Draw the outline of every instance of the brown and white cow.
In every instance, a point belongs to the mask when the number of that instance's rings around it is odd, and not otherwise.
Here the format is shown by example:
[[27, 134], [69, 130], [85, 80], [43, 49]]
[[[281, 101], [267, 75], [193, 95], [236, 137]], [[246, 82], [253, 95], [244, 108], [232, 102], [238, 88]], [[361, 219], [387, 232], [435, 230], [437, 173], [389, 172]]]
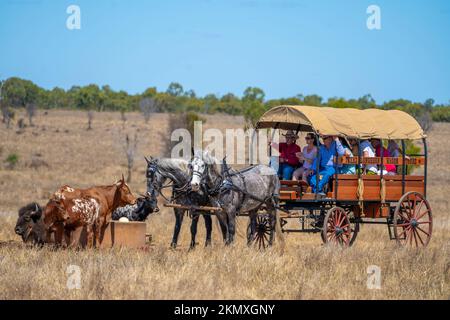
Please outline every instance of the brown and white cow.
[[74, 241], [70, 240], [74, 230], [79, 236], [81, 229], [85, 229], [87, 237], [87, 247], [94, 247], [94, 240], [98, 246], [102, 240], [101, 238], [114, 210], [118, 207], [135, 203], [136, 199], [125, 182], [122, 175], [122, 179], [109, 186], [99, 186], [86, 189], [75, 189], [68, 186], [64, 186], [57, 191], [48, 202], [43, 214], [44, 223], [48, 232], [55, 232], [55, 240], [58, 244], [62, 244], [62, 237], [65, 236], [66, 242], [75, 245]]

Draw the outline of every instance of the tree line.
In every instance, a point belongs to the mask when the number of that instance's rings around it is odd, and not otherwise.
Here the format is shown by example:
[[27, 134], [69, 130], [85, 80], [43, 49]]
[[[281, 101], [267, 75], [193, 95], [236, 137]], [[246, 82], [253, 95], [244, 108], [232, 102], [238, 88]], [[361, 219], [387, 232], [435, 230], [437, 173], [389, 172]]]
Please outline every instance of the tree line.
[[317, 94], [307, 95], [298, 94], [292, 97], [276, 99], [265, 99], [265, 94], [262, 89], [255, 87], [248, 87], [243, 93], [242, 97], [229, 93], [219, 96], [210, 93], [200, 98], [193, 90], [185, 90], [181, 84], [175, 82], [171, 83], [165, 91], [158, 91], [156, 87], [150, 87], [140, 94], [130, 94], [123, 90], [117, 91], [106, 85], [100, 87], [95, 84], [83, 86], [72, 86], [68, 91], [58, 87], [48, 90], [40, 87], [29, 80], [12, 77], [0, 82], [0, 96], [3, 121], [18, 108], [25, 108], [30, 115], [38, 108], [47, 109], [72, 109], [90, 111], [118, 111], [122, 113], [133, 111], [141, 111], [144, 115], [153, 112], [166, 112], [170, 113], [191, 112], [206, 114], [223, 113], [234, 115], [244, 115], [248, 125], [253, 125], [264, 112], [272, 107], [283, 104], [296, 105], [325, 106], [339, 108], [349, 107], [362, 109], [371, 108], [378, 108], [386, 110], [397, 109], [407, 112], [416, 118], [426, 130], [432, 121], [443, 122], [450, 122], [450, 104], [436, 104], [432, 98], [422, 102], [416, 102], [404, 99], [397, 99], [378, 104], [369, 93], [357, 99], [347, 99], [340, 97], [334, 97], [326, 100]]

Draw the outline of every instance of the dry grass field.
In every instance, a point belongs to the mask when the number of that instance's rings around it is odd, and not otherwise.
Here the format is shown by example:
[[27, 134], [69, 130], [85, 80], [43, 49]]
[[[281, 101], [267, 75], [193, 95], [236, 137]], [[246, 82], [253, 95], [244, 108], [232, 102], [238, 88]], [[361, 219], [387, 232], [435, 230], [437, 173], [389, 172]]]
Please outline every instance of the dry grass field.
[[[193, 251], [187, 251], [190, 239], [189, 218], [185, 219], [179, 241], [180, 246], [175, 250], [169, 249], [174, 221], [173, 213], [167, 209], [150, 216], [146, 226], [153, 239], [149, 251], [125, 249], [75, 251], [25, 248], [13, 231], [18, 208], [33, 200], [45, 205], [46, 199], [63, 183], [78, 187], [111, 184], [126, 172], [126, 158], [121, 146], [125, 131], [139, 136], [138, 154], [130, 186], [135, 193], [145, 192], [145, 161], [142, 155], [160, 155], [163, 138], [168, 119], [167, 115], [155, 114], [147, 125], [138, 113], [127, 114], [127, 123], [123, 129], [119, 113], [103, 113], [94, 115], [93, 130], [87, 131], [87, 118], [85, 113], [68, 111], [49, 111], [46, 116], [41, 110], [35, 120], [36, 127], [26, 127], [23, 133], [17, 134], [17, 127], [7, 130], [3, 124], [0, 129], [0, 299], [389, 299], [450, 299], [450, 214], [449, 210], [450, 178], [450, 124], [436, 124], [430, 134], [429, 199], [433, 208], [434, 220], [433, 238], [425, 250], [399, 248], [389, 239], [386, 226], [364, 225], [353, 247], [346, 249], [323, 246], [318, 234], [290, 234], [285, 237], [286, 243], [284, 251], [277, 245], [263, 253], [246, 246], [243, 236], [247, 221], [239, 217], [238, 235], [234, 246], [225, 248], [222, 243], [215, 223], [213, 231], [213, 247], [204, 249], [204, 221], [199, 222], [198, 247]], [[243, 127], [243, 118], [217, 115], [207, 117], [206, 128], [213, 127], [221, 129]], [[381, 289], [367, 289], [367, 267], [375, 264], [381, 268]], [[67, 286], [69, 264], [81, 266], [81, 289], [69, 289]], [[16, 168], [8, 168], [5, 159], [12, 153], [20, 156]], [[48, 165], [32, 167], [44, 162]]]

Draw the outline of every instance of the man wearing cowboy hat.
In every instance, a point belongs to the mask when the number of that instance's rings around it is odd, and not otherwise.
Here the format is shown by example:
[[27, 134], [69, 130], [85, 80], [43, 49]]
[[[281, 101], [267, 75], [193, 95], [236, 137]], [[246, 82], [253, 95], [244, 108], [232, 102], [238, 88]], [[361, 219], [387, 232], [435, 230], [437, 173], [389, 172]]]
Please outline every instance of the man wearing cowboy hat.
[[319, 167], [319, 173], [320, 179], [317, 185], [315, 173], [316, 174], [317, 165], [318, 157], [315, 158], [312, 165], [310, 173], [310, 184], [314, 193], [318, 192], [317, 193], [322, 196], [325, 196], [324, 190], [324, 186], [328, 183], [329, 179], [335, 174], [336, 170], [335, 155], [343, 156], [345, 152], [344, 148], [341, 143], [337, 136], [323, 135], [322, 138], [324, 143], [320, 146], [319, 151], [320, 158]]
[[280, 143], [279, 145], [275, 143], [271, 143], [271, 146], [279, 151], [280, 154], [279, 159], [279, 164], [278, 175], [284, 180], [291, 180], [293, 172], [299, 164], [299, 159], [296, 154], [302, 151], [301, 150], [300, 147], [295, 143], [298, 137], [292, 130], [288, 130], [284, 135], [286, 139], [286, 143]]

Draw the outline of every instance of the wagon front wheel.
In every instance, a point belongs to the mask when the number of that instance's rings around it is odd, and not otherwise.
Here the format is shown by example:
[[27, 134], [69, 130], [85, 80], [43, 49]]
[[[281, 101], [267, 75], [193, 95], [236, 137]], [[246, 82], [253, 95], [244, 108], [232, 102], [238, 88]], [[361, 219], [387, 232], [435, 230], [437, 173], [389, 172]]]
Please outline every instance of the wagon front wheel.
[[261, 250], [265, 249], [271, 245], [272, 245], [273, 239], [274, 231], [271, 225], [271, 217], [267, 214], [258, 214], [254, 219], [254, 230], [252, 233], [252, 220], [251, 218], [247, 230], [247, 243], [249, 246], [253, 245]]
[[397, 205], [394, 212], [393, 222], [394, 234], [397, 243], [404, 246], [408, 245], [412, 247], [425, 247], [430, 241], [432, 233], [432, 212], [429, 203], [421, 193], [412, 191], [407, 193], [402, 196]]
[[332, 207], [326, 214], [324, 220], [322, 232], [322, 239], [324, 243], [328, 243], [336, 245], [347, 246], [351, 246], [356, 237], [357, 232], [357, 228], [352, 228], [352, 225], [348, 216], [344, 209], [340, 207]]

